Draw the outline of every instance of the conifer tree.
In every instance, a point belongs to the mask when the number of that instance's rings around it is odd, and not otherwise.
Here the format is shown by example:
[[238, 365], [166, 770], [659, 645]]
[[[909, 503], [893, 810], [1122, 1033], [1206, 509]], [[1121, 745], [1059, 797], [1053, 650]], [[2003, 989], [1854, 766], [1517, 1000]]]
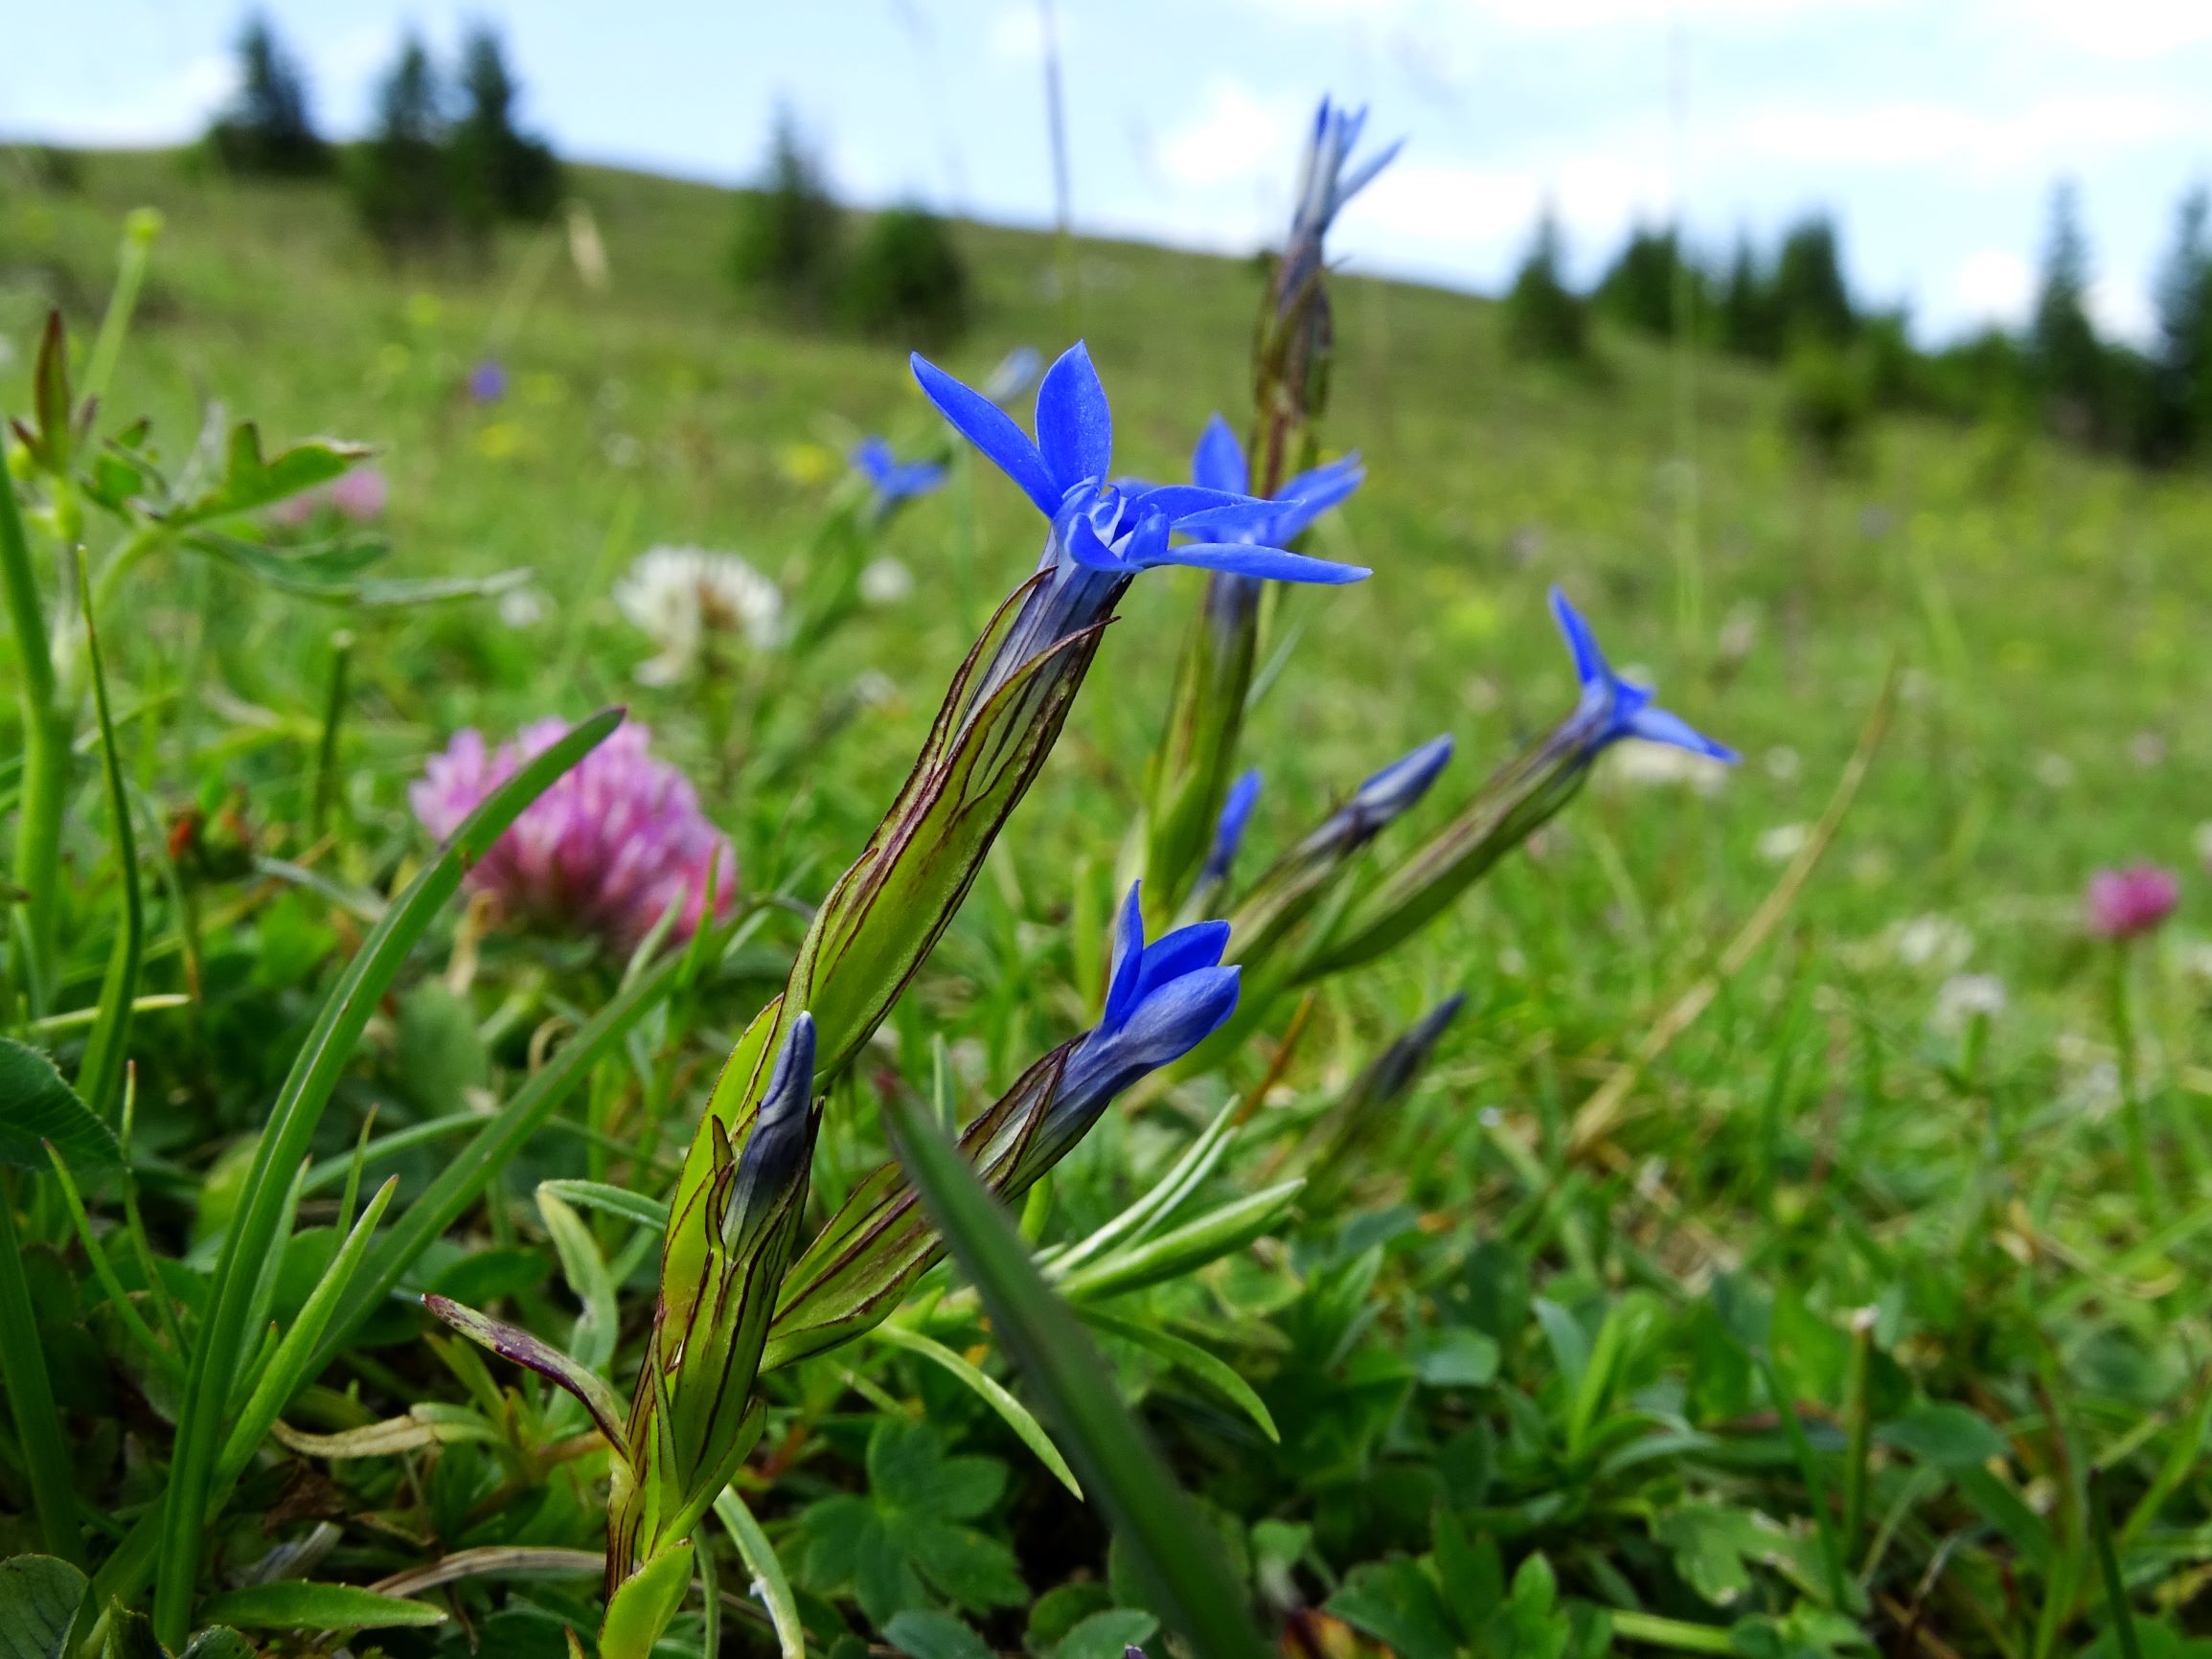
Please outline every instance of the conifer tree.
[[234, 103], [215, 123], [209, 137], [225, 166], [236, 171], [288, 176], [309, 176], [329, 170], [331, 149], [315, 132], [310, 116], [305, 78], [295, 59], [282, 47], [265, 16], [257, 14], [249, 18], [239, 39], [239, 86]]
[[377, 124], [360, 157], [354, 182], [356, 204], [365, 224], [387, 249], [396, 253], [433, 245], [452, 232], [458, 216], [453, 175], [447, 153], [449, 131], [440, 81], [422, 41], [410, 34], [379, 92]]
[[1567, 285], [1562, 275], [1562, 239], [1555, 213], [1547, 203], [1539, 217], [1533, 241], [1507, 298], [1508, 344], [1516, 355], [1557, 361], [1580, 360], [1586, 352], [1586, 307]]
[[2208, 216], [2212, 216], [2212, 197], [2201, 184], [2186, 194], [2178, 214], [2175, 242], [2159, 273], [2155, 290], [2158, 332], [2154, 351], [2149, 404], [2140, 440], [2145, 458], [2163, 463], [2178, 460], [2212, 437], [2212, 237], [2208, 237]]
[[499, 36], [488, 26], [473, 31], [464, 48], [461, 84], [467, 106], [451, 136], [453, 162], [461, 203], [471, 218], [481, 223], [500, 217], [540, 222], [559, 205], [562, 185], [559, 165], [547, 143], [517, 131], [513, 114], [519, 87], [509, 70]]
[[2030, 338], [2031, 358], [2047, 413], [2055, 427], [2067, 436], [2090, 440], [2106, 434], [2105, 353], [2087, 311], [2088, 250], [2079, 220], [2077, 193], [2070, 181], [2062, 181], [2053, 193], [2051, 223]]

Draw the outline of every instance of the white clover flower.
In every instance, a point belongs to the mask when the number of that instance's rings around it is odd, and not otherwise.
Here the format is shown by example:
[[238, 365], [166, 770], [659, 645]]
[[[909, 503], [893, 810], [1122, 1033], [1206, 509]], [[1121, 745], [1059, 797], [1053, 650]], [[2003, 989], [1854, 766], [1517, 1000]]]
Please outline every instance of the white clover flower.
[[1766, 862], [1779, 864], [1788, 862], [1801, 852], [1810, 838], [1810, 829], [1801, 822], [1773, 826], [1762, 833], [1757, 844], [1758, 855]]
[[528, 629], [542, 621], [550, 608], [550, 601], [545, 592], [533, 584], [511, 590], [500, 597], [497, 613], [503, 625], [516, 630]]
[[694, 672], [708, 646], [717, 640], [739, 641], [755, 649], [771, 648], [783, 636], [783, 596], [776, 584], [741, 557], [697, 547], [654, 546], [638, 558], [613, 593], [623, 613], [653, 641], [661, 653], [637, 671], [640, 682], [658, 686], [676, 683]]
[[1642, 786], [1684, 785], [1710, 796], [1725, 785], [1731, 768], [1726, 762], [1674, 746], [1630, 738], [1613, 744], [1610, 764], [1612, 775], [1623, 783]]
[[1907, 967], [1952, 967], [1963, 962], [1973, 949], [1973, 935], [1959, 922], [1939, 915], [1925, 915], [1904, 923], [1896, 936], [1897, 960]]
[[2004, 982], [1995, 974], [1964, 973], [1951, 976], [1939, 989], [1929, 1021], [1938, 1032], [1953, 1035], [1963, 1033], [1976, 1015], [1995, 1019], [2005, 1011], [2009, 999]]
[[910, 597], [914, 589], [914, 580], [907, 566], [896, 557], [884, 557], [873, 560], [863, 569], [858, 580], [858, 591], [862, 600], [871, 604], [882, 605], [898, 603]]

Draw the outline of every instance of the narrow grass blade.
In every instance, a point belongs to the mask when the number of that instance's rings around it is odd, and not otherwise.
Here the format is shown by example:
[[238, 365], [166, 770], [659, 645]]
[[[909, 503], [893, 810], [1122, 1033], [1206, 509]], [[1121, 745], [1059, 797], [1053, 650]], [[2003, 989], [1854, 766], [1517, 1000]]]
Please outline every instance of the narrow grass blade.
[[312, 1378], [311, 1356], [350, 1283], [358, 1270], [375, 1233], [397, 1190], [398, 1178], [393, 1176], [378, 1190], [341, 1245], [328, 1271], [322, 1277], [240, 1411], [217, 1463], [217, 1499], [234, 1483], [287, 1402]]
[[714, 1510], [733, 1538], [763, 1597], [778, 1640], [782, 1659], [805, 1659], [805, 1634], [790, 1583], [770, 1540], [734, 1488], [727, 1488], [716, 1500]]
[[391, 1293], [421, 1253], [478, 1199], [511, 1158], [538, 1130], [568, 1093], [671, 988], [682, 958], [670, 955], [609, 1002], [559, 1050], [548, 1063], [490, 1117], [378, 1243], [317, 1353], [317, 1366], [326, 1365], [348, 1335]]
[[1264, 1401], [1234, 1368], [1200, 1345], [1135, 1320], [1125, 1319], [1086, 1305], [1076, 1310], [1085, 1324], [1150, 1351], [1214, 1388], [1242, 1409], [1272, 1443], [1280, 1443], [1280, 1433]]
[[1223, 1204], [1158, 1239], [1123, 1250], [1078, 1272], [1054, 1279], [1060, 1292], [1071, 1300], [1102, 1299], [1123, 1294], [1184, 1275], [1244, 1247], [1275, 1227], [1305, 1184], [1301, 1177]]
[[107, 1123], [119, 1098], [144, 948], [144, 903], [130, 807], [119, 755], [88, 579], [80, 562], [79, 575], [87, 656], [103, 752], [103, 773], [119, 881], [121, 912], [116, 939], [103, 978], [98, 1011], [78, 1073], [78, 1092], [95, 1115]]
[[212, 1599], [206, 1609], [209, 1622], [252, 1629], [336, 1630], [440, 1625], [448, 1619], [445, 1611], [424, 1602], [385, 1596], [353, 1585], [283, 1580], [228, 1591]]
[[1046, 1402], [1088, 1490], [1113, 1525], [1157, 1611], [1204, 1659], [1263, 1659], [1268, 1648], [1247, 1617], [1245, 1593], [1227, 1569], [1220, 1549], [1120, 1398], [1111, 1373], [1070, 1310], [1043, 1282], [1012, 1223], [941, 1130], [911, 1105], [895, 1102], [886, 1109], [899, 1156], [930, 1216], [992, 1316], [994, 1331]]
[[575, 1323], [568, 1349], [578, 1362], [593, 1372], [604, 1371], [614, 1352], [619, 1316], [614, 1284], [604, 1259], [582, 1217], [563, 1199], [539, 1188], [536, 1202], [562, 1266], [564, 1278], [583, 1308]]
[[2141, 1648], [2129, 1602], [2127, 1590], [2109, 1523], [2106, 1476], [2102, 1467], [2091, 1467], [2087, 1480], [2087, 1518], [2117, 1646], [2123, 1659], [2141, 1659]]
[[48, 1142], [47, 1149], [64, 1202], [95, 1277], [126, 1332], [143, 1348], [149, 1359], [174, 1381], [180, 1381], [183, 1374], [182, 1355], [163, 1346], [125, 1291], [103, 1244], [94, 1233], [80, 1193], [60, 1151]]
[[55, 1404], [42, 1342], [34, 1317], [5, 1174], [0, 1174], [0, 1384], [4, 1384], [16, 1433], [18, 1449], [28, 1472], [39, 1532], [48, 1553], [81, 1568], [85, 1557], [65, 1436]]
[[540, 1182], [537, 1191], [540, 1195], [550, 1194], [579, 1208], [593, 1209], [626, 1218], [654, 1232], [665, 1232], [668, 1218], [667, 1203], [612, 1184], [588, 1180], [558, 1178]]
[[874, 1339], [931, 1360], [966, 1384], [987, 1402], [1079, 1501], [1083, 1495], [1081, 1486], [1047, 1433], [1026, 1407], [1000, 1384], [947, 1347], [908, 1328], [888, 1322], [873, 1328], [869, 1333]]
[[326, 1002], [274, 1105], [219, 1259], [180, 1408], [169, 1489], [165, 1494], [154, 1603], [155, 1636], [170, 1648], [181, 1648], [189, 1629], [212, 1480], [231, 1384], [245, 1344], [258, 1272], [277, 1245], [275, 1231], [290, 1170], [298, 1168], [320, 1116], [371, 1014], [430, 920], [458, 889], [463, 876], [534, 800], [619, 725], [624, 711], [609, 708], [579, 725], [528, 761], [479, 807], [385, 915]]

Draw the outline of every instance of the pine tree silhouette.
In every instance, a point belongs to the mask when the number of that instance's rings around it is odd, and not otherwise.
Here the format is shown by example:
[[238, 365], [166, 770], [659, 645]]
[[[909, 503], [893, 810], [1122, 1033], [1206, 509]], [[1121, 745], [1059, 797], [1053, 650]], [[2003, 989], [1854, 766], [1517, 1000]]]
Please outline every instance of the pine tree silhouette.
[[397, 253], [431, 246], [450, 235], [459, 217], [453, 175], [447, 153], [448, 127], [442, 88], [422, 40], [409, 35], [379, 94], [377, 125], [360, 157], [355, 179], [356, 204], [365, 224], [388, 250]]
[[1532, 244], [1507, 298], [1508, 344], [1516, 355], [1565, 362], [1582, 358], [1586, 352], [1586, 308], [1583, 300], [1569, 289], [1562, 276], [1563, 250], [1562, 234], [1553, 208], [1547, 203], [1539, 217]]
[[215, 122], [209, 137], [225, 166], [236, 171], [288, 176], [311, 176], [329, 170], [331, 151], [313, 129], [304, 76], [293, 57], [282, 48], [264, 15], [251, 16], [239, 37], [239, 90], [231, 107]]
[[2062, 181], [2053, 191], [2050, 231], [2030, 337], [2031, 358], [2049, 419], [2061, 434], [2087, 441], [2107, 433], [2105, 354], [2087, 308], [2089, 261], [2087, 244], [2079, 223], [2078, 197], [2071, 181]]
[[462, 206], [481, 225], [498, 217], [542, 221], [558, 207], [563, 188], [559, 165], [548, 144], [518, 132], [513, 121], [518, 86], [507, 66], [499, 36], [490, 27], [473, 31], [465, 46], [461, 80], [467, 107], [452, 133], [453, 161]]
[[2201, 183], [2185, 195], [2178, 213], [2175, 242], [2160, 270], [2155, 288], [2158, 332], [2154, 352], [2150, 398], [2140, 441], [2146, 458], [2162, 463], [2176, 462], [2212, 438], [2212, 236], [2208, 236], [2208, 219], [2212, 219], [2212, 197]]

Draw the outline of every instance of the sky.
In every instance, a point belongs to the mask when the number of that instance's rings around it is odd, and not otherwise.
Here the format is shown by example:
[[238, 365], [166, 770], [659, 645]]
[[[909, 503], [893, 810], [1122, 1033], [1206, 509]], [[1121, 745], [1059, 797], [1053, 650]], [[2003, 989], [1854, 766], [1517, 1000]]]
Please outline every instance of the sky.
[[[272, 0], [265, 10], [308, 74], [319, 121], [339, 136], [363, 129], [381, 76], [409, 29], [448, 56], [472, 19], [497, 25], [524, 87], [523, 117], [567, 155], [735, 184], [756, 176], [780, 102], [812, 138], [842, 198], [867, 206], [904, 200], [1008, 223], [1048, 224], [1055, 211], [1043, 86], [1047, 28], [1057, 33], [1064, 86], [1073, 215], [1078, 228], [1241, 254], [1280, 237], [1303, 125], [1322, 94], [1370, 106], [1372, 134], [1405, 140], [1400, 159], [1340, 220], [1332, 250], [1349, 268], [1494, 292], [1507, 284], [1544, 205], [1558, 213], [1577, 275], [1594, 277], [1634, 225], [1684, 217], [1693, 239], [1722, 260], [1744, 233], [1765, 249], [1809, 210], [1836, 216], [1856, 298], [1909, 307], [1916, 334], [1932, 343], [2028, 314], [2056, 181], [2075, 183], [2092, 255], [2092, 311], [2108, 333], [2142, 343], [2154, 330], [2153, 289], [2181, 194], [2212, 171], [2212, 0]], [[102, 146], [171, 143], [198, 131], [230, 93], [237, 0], [78, 0], [17, 10], [0, 63], [0, 134]]]

